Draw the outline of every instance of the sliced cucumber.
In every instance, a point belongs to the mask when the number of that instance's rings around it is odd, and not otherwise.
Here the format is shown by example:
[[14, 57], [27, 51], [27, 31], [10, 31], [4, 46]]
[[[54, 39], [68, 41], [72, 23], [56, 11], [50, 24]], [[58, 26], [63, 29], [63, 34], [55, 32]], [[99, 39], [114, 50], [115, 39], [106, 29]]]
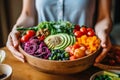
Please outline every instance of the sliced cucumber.
[[105, 71], [104, 70], [104, 74], [107, 75], [114, 77], [120, 78], [119, 77], [119, 75], [111, 72]]

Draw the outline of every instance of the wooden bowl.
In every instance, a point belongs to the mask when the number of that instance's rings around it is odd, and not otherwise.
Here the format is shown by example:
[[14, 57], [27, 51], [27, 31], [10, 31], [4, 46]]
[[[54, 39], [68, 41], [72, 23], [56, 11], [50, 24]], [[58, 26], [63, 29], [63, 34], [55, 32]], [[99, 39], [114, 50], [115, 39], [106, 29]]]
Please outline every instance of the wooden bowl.
[[40, 58], [35, 57], [25, 52], [21, 47], [22, 46], [19, 46], [19, 50], [25, 57], [27, 63], [33, 66], [38, 70], [49, 73], [58, 74], [71, 74], [80, 72], [85, 70], [91, 66], [94, 62], [95, 58], [99, 52], [101, 50], [99, 50], [92, 54], [84, 57], [82, 58], [77, 59], [72, 61], [71, 60], [61, 61], [48, 60]]

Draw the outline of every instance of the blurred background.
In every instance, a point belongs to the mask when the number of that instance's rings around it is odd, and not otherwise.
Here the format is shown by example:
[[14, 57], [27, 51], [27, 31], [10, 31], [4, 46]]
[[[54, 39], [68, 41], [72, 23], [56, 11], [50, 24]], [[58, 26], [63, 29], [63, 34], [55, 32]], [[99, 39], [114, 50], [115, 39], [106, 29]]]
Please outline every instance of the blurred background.
[[[16, 22], [16, 21], [20, 14], [22, 7], [22, 0], [0, 0], [0, 31], [1, 29], [0, 34], [0, 47], [1, 47], [5, 46], [7, 39], [7, 37], [13, 26]], [[113, 25], [113, 29], [111, 33], [111, 37], [113, 45], [114, 44], [119, 44], [120, 46], [120, 0], [112, 0], [112, 11]]]

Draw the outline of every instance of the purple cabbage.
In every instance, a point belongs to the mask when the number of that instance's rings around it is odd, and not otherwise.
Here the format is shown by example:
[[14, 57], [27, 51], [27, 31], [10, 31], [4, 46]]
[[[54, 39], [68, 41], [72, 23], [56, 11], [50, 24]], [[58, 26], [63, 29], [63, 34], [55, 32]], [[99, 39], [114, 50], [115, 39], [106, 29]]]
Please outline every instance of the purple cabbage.
[[31, 55], [41, 58], [48, 59], [49, 56], [51, 52], [50, 51], [44, 42], [45, 41], [41, 41], [37, 39], [39, 38], [33, 37], [29, 39], [30, 40], [24, 43], [22, 43], [22, 48], [23, 46], [24, 51]]

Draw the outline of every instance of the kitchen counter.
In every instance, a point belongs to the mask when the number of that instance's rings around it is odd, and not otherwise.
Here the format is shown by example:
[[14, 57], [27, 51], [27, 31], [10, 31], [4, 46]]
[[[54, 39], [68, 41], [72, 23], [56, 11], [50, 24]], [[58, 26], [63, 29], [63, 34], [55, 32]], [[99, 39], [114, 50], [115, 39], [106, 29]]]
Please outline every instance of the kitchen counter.
[[5, 50], [6, 54], [6, 57], [4, 62], [3, 62], [4, 64], [8, 64], [12, 67], [13, 71], [11, 78], [11, 80], [89, 80], [90, 76], [94, 73], [98, 71], [99, 71], [101, 70], [95, 67], [93, 67], [93, 66], [86, 70], [82, 72], [74, 74], [68, 75], [52, 74], [42, 72], [38, 71], [28, 64], [27, 63], [23, 63], [16, 59], [6, 47], [2, 47], [1, 49], [0, 47], [0, 50]]

